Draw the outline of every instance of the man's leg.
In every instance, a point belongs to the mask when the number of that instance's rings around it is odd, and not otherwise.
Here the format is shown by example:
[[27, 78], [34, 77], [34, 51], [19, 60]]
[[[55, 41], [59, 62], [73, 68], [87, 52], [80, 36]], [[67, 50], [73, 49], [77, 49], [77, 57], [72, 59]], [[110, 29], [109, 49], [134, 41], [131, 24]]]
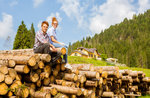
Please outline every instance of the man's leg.
[[34, 50], [35, 53], [39, 53], [50, 54], [51, 53], [50, 48], [50, 46], [47, 42], [46, 44], [40, 44], [39, 47], [38, 47], [35, 49]]

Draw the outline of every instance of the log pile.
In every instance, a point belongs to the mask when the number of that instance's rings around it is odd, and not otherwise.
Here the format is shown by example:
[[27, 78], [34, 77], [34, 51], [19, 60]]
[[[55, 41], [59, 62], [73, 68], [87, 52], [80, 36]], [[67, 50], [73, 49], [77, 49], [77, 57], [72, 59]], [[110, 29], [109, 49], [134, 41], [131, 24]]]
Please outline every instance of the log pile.
[[[32, 49], [22, 49], [18, 50], [0, 51], [0, 96], [14, 98], [18, 97], [39, 98], [52, 98], [50, 97], [59, 98], [84, 98], [107, 97], [111, 98], [115, 97], [119, 98], [123, 98], [127, 96], [133, 97], [136, 96], [140, 96], [143, 94], [150, 94], [150, 78], [145, 75], [142, 71], [123, 70], [119, 70], [119, 68], [114, 66], [94, 66], [91, 64], [72, 64], [72, 69], [66, 69], [63, 62], [61, 57], [52, 63], [51, 60], [52, 57], [48, 54], [34, 54]], [[65, 54], [65, 49], [57, 49], [63, 54]]]

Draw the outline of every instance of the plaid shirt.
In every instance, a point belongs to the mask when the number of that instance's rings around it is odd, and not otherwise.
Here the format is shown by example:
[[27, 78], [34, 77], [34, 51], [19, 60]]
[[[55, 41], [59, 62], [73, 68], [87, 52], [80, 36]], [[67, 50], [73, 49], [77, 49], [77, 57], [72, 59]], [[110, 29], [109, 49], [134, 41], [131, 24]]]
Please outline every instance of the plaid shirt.
[[39, 30], [36, 34], [35, 39], [34, 49], [36, 49], [40, 44], [45, 43], [46, 40], [48, 42], [49, 41], [49, 37], [46, 32], [45, 36], [42, 31], [43, 30]]

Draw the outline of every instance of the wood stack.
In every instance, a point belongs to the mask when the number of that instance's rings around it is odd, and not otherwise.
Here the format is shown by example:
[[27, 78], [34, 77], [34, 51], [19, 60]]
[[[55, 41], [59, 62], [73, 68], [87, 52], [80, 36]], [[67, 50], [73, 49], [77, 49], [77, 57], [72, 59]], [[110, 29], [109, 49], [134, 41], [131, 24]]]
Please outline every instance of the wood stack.
[[[79, 97], [80, 98], [84, 97], [87, 98], [104, 97], [108, 97], [112, 98], [114, 97], [123, 98], [126, 96], [139, 96], [142, 94], [148, 94], [150, 91], [150, 78], [145, 76], [144, 72], [139, 71], [123, 70], [119, 70], [119, 68], [114, 66], [94, 66], [91, 64], [73, 64], [71, 70], [64, 67], [65, 63], [62, 63], [62, 59], [61, 57], [56, 61], [52, 63], [51, 60], [51, 56], [48, 54], [34, 54], [32, 49], [22, 49], [18, 50], [0, 51], [0, 96], [5, 97], [15, 98], [19, 96], [19, 97], [40, 98], [52, 98], [50, 97], [59, 98], [71, 98], [69, 97], [75, 98]], [[64, 48], [60, 49], [58, 49], [63, 55], [66, 52]]]

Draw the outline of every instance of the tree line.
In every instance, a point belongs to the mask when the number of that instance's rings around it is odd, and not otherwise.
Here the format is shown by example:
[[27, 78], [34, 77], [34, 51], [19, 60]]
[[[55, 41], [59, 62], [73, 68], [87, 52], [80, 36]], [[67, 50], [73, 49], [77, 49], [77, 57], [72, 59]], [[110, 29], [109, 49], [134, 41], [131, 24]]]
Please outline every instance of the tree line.
[[84, 38], [80, 41], [78, 41], [72, 44], [73, 45], [69, 44], [69, 54], [79, 47], [93, 48], [97, 48], [98, 52], [102, 54], [106, 54], [108, 58], [109, 57], [117, 58], [121, 64], [122, 63], [123, 63], [131, 67], [137, 67], [150, 68], [150, 10], [148, 10], [143, 14], [135, 15], [134, 14], [132, 19], [129, 19], [125, 18], [121, 23], [113, 25], [98, 34], [96, 34], [92, 37], [89, 36], [89, 37]]

